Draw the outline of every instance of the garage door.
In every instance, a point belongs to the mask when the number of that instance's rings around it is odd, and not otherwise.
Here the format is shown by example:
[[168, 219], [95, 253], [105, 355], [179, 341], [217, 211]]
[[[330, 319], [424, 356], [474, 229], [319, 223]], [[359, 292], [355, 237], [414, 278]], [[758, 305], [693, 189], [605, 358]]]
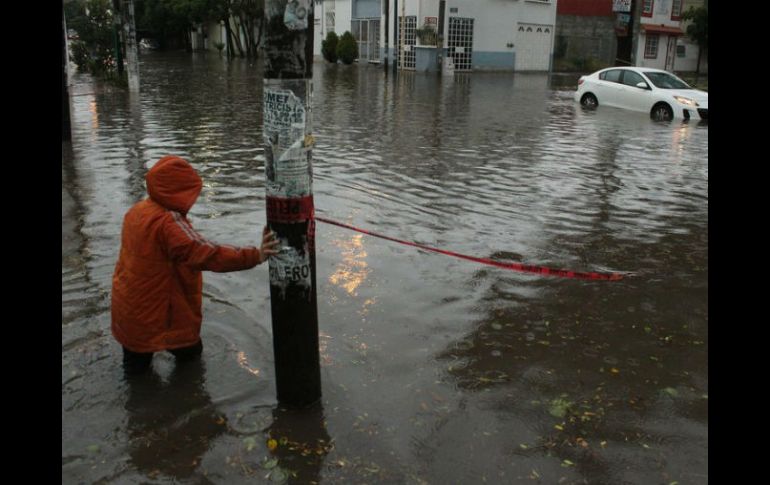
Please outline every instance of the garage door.
[[553, 32], [553, 26], [549, 25], [522, 23], [518, 23], [517, 28], [515, 46], [516, 57], [515, 60], [516, 65], [515, 70], [520, 71], [548, 71], [549, 69]]

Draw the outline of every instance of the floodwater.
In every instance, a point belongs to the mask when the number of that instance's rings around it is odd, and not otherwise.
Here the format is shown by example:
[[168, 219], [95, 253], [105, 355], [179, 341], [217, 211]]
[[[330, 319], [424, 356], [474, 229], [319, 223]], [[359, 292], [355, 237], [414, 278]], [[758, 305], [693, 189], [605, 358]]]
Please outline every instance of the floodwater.
[[187, 157], [204, 178], [204, 189], [190, 213], [194, 227], [213, 241], [239, 245], [256, 244], [265, 219], [260, 67], [242, 59], [228, 63], [216, 55], [150, 53], [141, 57], [141, 98], [99, 85], [83, 75], [72, 76], [73, 141], [63, 146], [62, 181], [62, 483], [481, 483], [702, 484], [708, 482], [708, 126], [682, 122], [658, 123], [644, 115], [606, 108], [586, 112], [571, 99], [574, 83], [543, 75], [477, 73], [446, 78], [423, 74], [393, 75], [376, 66], [314, 65], [314, 189], [317, 214], [392, 237], [479, 257], [582, 271], [634, 272], [622, 281], [584, 281], [524, 274], [428, 252], [318, 222], [317, 273], [323, 397], [321, 405], [306, 411], [284, 411], [276, 403], [267, 264], [245, 272], [204, 274], [203, 361], [177, 369], [170, 354], [156, 354], [151, 378], [127, 382], [122, 373], [120, 348], [109, 332], [110, 279], [118, 252], [121, 215], [144, 195], [146, 165], [169, 153]]

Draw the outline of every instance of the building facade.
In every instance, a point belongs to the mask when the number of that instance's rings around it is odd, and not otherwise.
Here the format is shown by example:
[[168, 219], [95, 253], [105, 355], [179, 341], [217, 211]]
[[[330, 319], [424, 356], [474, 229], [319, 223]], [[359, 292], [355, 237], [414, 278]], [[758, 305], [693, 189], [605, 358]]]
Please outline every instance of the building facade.
[[[690, 21], [683, 21], [681, 27], [685, 34], [677, 39], [675, 69], [682, 72], [695, 72], [698, 62], [699, 46], [686, 35], [687, 27]], [[692, 7], [698, 8], [704, 6], [704, 0], [684, 0], [683, 12]], [[708, 66], [707, 53], [704, 52], [700, 61], [700, 72], [704, 73], [708, 71]]]
[[[385, 35], [389, 35], [388, 58], [396, 60], [405, 70], [418, 69], [417, 62], [421, 50], [428, 52], [434, 40], [431, 36], [427, 42], [417, 34], [426, 29], [432, 29], [436, 31], [435, 46], [437, 60], [451, 59], [455, 71], [497, 70], [502, 71], [547, 71], [551, 69], [555, 32], [556, 0], [390, 0], [387, 5], [389, 24], [387, 29], [382, 29], [381, 45], [385, 44]], [[400, 63], [399, 52], [403, 52], [404, 62]], [[394, 34], [394, 18], [399, 20]], [[401, 39], [403, 29], [403, 43]]]
[[556, 32], [554, 55], [555, 70], [567, 70], [591, 71], [604, 67], [615, 65], [617, 50], [617, 34], [615, 29], [616, 15], [613, 11], [613, 0], [559, 0], [557, 5]]
[[681, 28], [681, 19], [685, 0], [637, 0], [636, 11], [638, 17], [639, 27], [636, 33], [636, 39], [634, 53], [635, 65], [642, 67], [658, 68], [673, 72], [676, 68], [677, 46], [679, 39], [683, 37], [684, 33]]

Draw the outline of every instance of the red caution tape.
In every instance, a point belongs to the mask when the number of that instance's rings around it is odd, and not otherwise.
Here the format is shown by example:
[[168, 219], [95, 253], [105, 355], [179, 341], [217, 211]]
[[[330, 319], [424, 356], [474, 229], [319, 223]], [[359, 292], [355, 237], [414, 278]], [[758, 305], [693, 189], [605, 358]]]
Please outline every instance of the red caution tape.
[[440, 249], [412, 242], [397, 239], [324, 218], [316, 216], [315, 219], [322, 222], [398, 243], [467, 260], [515, 271], [568, 278], [587, 280], [594, 280], [617, 281], [623, 279], [625, 274], [616, 272], [612, 273], [582, 272], [560, 269], [555, 269], [542, 266], [530, 265], [518, 263], [504, 263], [485, 258], [480, 258]]

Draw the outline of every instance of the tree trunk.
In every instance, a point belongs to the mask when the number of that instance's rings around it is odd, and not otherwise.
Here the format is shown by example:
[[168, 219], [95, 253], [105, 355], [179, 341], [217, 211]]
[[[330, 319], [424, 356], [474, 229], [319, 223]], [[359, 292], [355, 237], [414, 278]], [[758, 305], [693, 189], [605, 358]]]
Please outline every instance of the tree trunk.
[[[240, 41], [239, 29], [233, 29], [231, 28], [227, 30], [232, 38], [234, 44], [238, 51], [239, 56], [242, 58], [244, 57], [244, 53], [242, 45]], [[227, 23], [229, 27], [229, 20], [228, 18]]]
[[259, 49], [262, 42], [262, 39], [264, 31], [264, 24], [265, 26], [264, 18], [261, 17], [259, 20], [259, 27], [257, 36], [255, 44], [255, 58], [259, 58]]
[[243, 33], [246, 46], [245, 45], [247, 58], [252, 58], [252, 46], [253, 42], [252, 40], [252, 36], [249, 31], [250, 23], [244, 14], [240, 14], [240, 22], [241, 30]]
[[234, 56], [232, 43], [231, 38], [232, 34], [228, 17], [223, 19], [225, 25], [226, 35], [226, 50], [227, 58], [230, 59]]

